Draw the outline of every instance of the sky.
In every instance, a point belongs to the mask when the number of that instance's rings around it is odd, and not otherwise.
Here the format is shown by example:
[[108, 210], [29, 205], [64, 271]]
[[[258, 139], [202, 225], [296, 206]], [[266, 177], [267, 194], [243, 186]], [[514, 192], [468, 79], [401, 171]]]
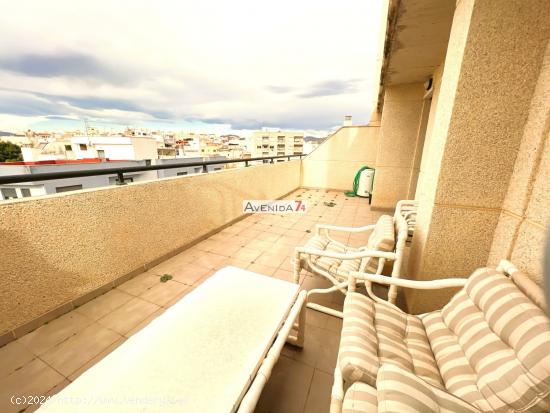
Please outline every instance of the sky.
[[356, 124], [367, 124], [377, 95], [385, 8], [385, 0], [285, 0], [271, 1], [231, 0], [155, 0], [97, 0], [91, 1], [69, 0], [0, 0], [0, 95], [0, 131], [83, 129], [84, 119], [99, 129], [115, 130], [128, 126], [170, 130], [185, 130], [218, 133], [240, 133], [264, 127], [304, 130], [321, 134], [341, 124], [345, 115], [352, 115]]

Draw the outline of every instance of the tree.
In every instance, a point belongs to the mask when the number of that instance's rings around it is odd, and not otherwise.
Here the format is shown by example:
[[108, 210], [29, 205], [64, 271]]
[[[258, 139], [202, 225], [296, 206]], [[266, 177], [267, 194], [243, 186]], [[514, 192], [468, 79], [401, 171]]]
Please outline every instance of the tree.
[[17, 145], [10, 142], [6, 142], [0, 141], [0, 162], [5, 162], [22, 161], [23, 159], [20, 146]]

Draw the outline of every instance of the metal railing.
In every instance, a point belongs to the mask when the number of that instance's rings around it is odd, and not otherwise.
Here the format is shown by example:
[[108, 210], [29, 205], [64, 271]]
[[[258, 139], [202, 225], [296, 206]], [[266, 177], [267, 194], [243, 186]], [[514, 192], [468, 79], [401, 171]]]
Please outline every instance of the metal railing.
[[170, 169], [202, 166], [203, 173], [208, 173], [208, 166], [213, 165], [240, 163], [244, 163], [246, 167], [250, 166], [250, 162], [261, 161], [269, 161], [272, 165], [275, 159], [281, 159], [285, 158], [289, 161], [293, 158], [298, 157], [302, 160], [303, 154], [293, 154], [295, 155], [273, 156], [261, 157], [242, 159], [231, 159], [211, 161], [195, 162], [182, 162], [166, 164], [136, 166], [130, 167], [119, 167], [121, 168], [112, 167], [101, 169], [91, 169], [74, 171], [54, 172], [31, 174], [23, 174], [0, 176], [0, 184], [8, 184], [32, 182], [49, 180], [104, 175], [117, 175], [117, 185], [125, 185], [124, 174], [129, 173], [145, 171]]

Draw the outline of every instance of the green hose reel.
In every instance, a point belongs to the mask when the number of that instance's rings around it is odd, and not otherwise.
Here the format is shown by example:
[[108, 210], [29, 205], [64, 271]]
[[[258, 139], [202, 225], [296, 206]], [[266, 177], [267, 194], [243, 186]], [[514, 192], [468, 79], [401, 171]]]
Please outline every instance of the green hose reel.
[[[354, 177], [352, 191], [349, 191], [344, 194], [349, 197], [354, 197], [358, 196], [357, 193], [359, 187], [359, 183], [361, 175], [361, 173], [365, 170], [373, 170], [373, 181], [374, 179], [375, 168], [374, 168], [367, 166], [362, 166], [357, 172]], [[372, 193], [369, 193], [369, 205], [372, 199]]]

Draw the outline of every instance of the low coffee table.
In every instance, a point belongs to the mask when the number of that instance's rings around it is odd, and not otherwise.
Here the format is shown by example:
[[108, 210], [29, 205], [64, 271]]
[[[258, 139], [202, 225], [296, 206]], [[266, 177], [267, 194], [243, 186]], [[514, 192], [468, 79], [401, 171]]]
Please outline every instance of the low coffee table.
[[[225, 267], [219, 271], [107, 356], [43, 405], [39, 412], [175, 412], [196, 413], [252, 412], [286, 341], [302, 347], [304, 336], [306, 291], [299, 292], [299, 285], [233, 267]], [[294, 336], [289, 335], [293, 329], [298, 330]]]

